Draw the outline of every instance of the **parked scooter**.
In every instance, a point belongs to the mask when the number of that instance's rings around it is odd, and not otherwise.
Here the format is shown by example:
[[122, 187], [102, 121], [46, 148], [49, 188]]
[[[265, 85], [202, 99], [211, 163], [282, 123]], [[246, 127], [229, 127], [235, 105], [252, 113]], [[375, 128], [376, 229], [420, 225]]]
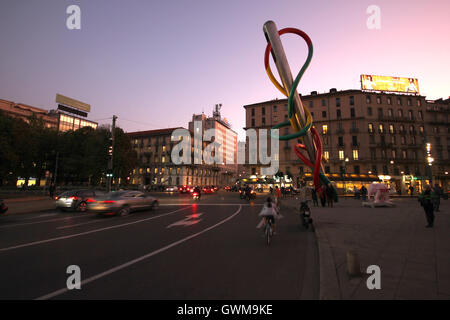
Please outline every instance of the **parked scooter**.
[[301, 202], [300, 209], [300, 219], [302, 224], [305, 229], [308, 229], [311, 225], [311, 231], [314, 231], [313, 220], [311, 216], [311, 211], [308, 205], [308, 201], [304, 202]]
[[2, 199], [0, 199], [0, 214], [3, 214], [7, 212], [8, 208]]

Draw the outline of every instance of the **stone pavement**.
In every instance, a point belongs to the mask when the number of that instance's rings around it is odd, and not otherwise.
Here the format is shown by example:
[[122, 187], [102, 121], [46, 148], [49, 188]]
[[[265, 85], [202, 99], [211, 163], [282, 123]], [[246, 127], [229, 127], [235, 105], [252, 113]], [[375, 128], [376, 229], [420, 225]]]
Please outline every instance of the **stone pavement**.
[[55, 201], [51, 199], [47, 196], [48, 197], [34, 197], [15, 199], [5, 199], [6, 206], [8, 206], [8, 210], [5, 215], [18, 214], [33, 213], [42, 211], [46, 211], [50, 210], [55, 209]]
[[[427, 223], [423, 209], [415, 198], [394, 198], [395, 208], [367, 208], [361, 206], [361, 200], [343, 199], [332, 208], [312, 207], [312, 212], [319, 249], [320, 271], [320, 299], [450, 299], [450, 201], [441, 200], [441, 211], [436, 213], [435, 228], [425, 228]], [[381, 290], [368, 290], [366, 283], [367, 277], [366, 270], [369, 265], [378, 265], [381, 270]], [[350, 277], [347, 268], [347, 254], [351, 250], [358, 255], [363, 276]], [[284, 214], [289, 214], [298, 202], [294, 198], [284, 200]]]

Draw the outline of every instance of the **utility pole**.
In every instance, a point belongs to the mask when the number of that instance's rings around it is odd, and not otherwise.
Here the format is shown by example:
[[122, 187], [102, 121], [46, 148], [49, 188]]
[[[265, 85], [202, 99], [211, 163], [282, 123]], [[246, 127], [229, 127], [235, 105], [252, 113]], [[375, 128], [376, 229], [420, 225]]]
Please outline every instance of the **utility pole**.
[[111, 143], [108, 150], [109, 156], [108, 166], [107, 175], [107, 192], [111, 192], [111, 188], [113, 176], [113, 158], [114, 152], [115, 132], [115, 128], [117, 117], [118, 116], [113, 115], [112, 125], [111, 132]]

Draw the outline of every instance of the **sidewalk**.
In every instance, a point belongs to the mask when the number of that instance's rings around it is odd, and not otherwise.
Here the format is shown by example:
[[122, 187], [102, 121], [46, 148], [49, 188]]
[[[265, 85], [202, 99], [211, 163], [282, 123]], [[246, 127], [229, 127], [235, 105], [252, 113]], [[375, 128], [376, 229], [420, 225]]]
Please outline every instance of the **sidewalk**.
[[47, 196], [48, 197], [32, 197], [16, 199], [5, 199], [5, 203], [8, 208], [6, 215], [18, 214], [33, 213], [55, 209], [55, 201], [51, 199]]
[[[361, 201], [353, 199], [342, 199], [333, 208], [311, 207], [319, 248], [320, 270], [320, 299], [450, 299], [450, 201], [441, 200], [441, 211], [436, 213], [435, 225], [433, 229], [424, 228], [426, 224], [425, 214], [415, 198], [411, 199], [398, 198], [393, 200], [397, 207], [392, 208], [366, 208], [361, 206]], [[381, 290], [368, 290], [366, 284], [367, 275], [351, 278], [347, 272], [347, 253], [351, 249], [358, 254], [362, 272], [365, 274], [368, 265], [378, 265], [381, 270]], [[294, 205], [298, 208], [298, 202], [293, 199], [284, 199], [284, 206], [292, 210]]]

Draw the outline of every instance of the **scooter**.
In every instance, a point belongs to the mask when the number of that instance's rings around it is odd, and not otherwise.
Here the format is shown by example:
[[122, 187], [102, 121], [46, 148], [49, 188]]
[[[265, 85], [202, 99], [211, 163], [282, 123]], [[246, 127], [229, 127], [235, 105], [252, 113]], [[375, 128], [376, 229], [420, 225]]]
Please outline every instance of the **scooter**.
[[311, 216], [311, 211], [308, 205], [307, 200], [306, 202], [302, 202], [300, 206], [300, 219], [302, 224], [305, 229], [308, 229], [310, 225], [311, 227], [311, 231], [314, 231], [313, 220]]
[[200, 200], [200, 196], [198, 192], [193, 192], [192, 197], [193, 195], [193, 200]]
[[1, 198], [0, 200], [0, 214], [3, 214], [7, 212], [8, 208], [5, 204], [3, 200]]

